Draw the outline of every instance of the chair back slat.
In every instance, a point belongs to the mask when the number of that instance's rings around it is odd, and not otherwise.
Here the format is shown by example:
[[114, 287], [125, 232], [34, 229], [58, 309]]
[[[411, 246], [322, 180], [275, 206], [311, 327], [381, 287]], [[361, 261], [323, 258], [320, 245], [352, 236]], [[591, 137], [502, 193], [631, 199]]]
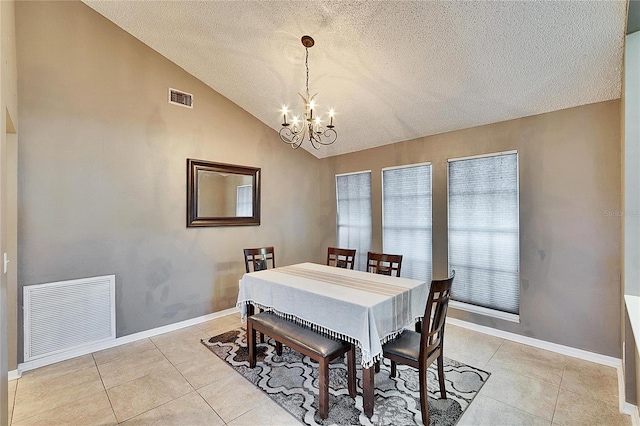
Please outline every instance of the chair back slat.
[[399, 278], [400, 274], [403, 255], [397, 255], [380, 253], [368, 252], [367, 257], [367, 271], [370, 272], [385, 275], [393, 275]]
[[328, 247], [327, 261], [327, 265], [334, 266], [347, 269], [354, 269], [355, 257], [356, 253], [356, 249], [345, 249], [332, 247]]
[[268, 269], [275, 268], [275, 259], [274, 246], [267, 247], [244, 249], [245, 264], [246, 272], [248, 273]]
[[423, 319], [423, 323], [421, 333], [421, 346], [425, 349], [420, 351], [421, 362], [426, 361], [428, 355], [439, 347], [442, 349], [444, 337], [444, 331], [452, 283], [456, 272], [452, 271], [451, 277], [441, 280], [432, 280], [431, 286]]

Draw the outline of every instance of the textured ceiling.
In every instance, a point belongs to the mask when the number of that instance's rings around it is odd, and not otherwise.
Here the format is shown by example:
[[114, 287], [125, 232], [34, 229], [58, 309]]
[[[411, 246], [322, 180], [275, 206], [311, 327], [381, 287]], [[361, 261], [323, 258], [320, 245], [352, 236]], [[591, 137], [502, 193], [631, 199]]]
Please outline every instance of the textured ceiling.
[[301, 110], [299, 94], [305, 88], [304, 48], [299, 37], [309, 33], [317, 43], [309, 50], [310, 94], [317, 93], [318, 111], [326, 111], [330, 105], [336, 110], [335, 124], [339, 135], [336, 144], [314, 151], [306, 141], [303, 147], [321, 158], [425, 136], [612, 99], [620, 98], [623, 46], [626, 18], [626, 1], [584, 1], [371, 2], [203, 1], [84, 1], [88, 5], [277, 131], [280, 126], [282, 104]]

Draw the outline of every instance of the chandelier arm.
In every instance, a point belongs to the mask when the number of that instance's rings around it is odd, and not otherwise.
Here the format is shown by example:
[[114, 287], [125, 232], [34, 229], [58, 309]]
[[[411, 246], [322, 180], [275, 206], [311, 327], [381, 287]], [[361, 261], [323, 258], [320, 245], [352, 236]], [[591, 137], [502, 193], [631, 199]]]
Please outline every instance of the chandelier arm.
[[[321, 145], [325, 145], [325, 146], [333, 144], [337, 139], [337, 132], [331, 128], [325, 130], [322, 134], [321, 132], [323, 138], [318, 137], [317, 140]], [[328, 141], [326, 142], [322, 141], [325, 139], [322, 139], [326, 137]]]
[[301, 131], [295, 132], [287, 127], [280, 128], [279, 134], [281, 141], [289, 145], [294, 149], [296, 149], [300, 147], [304, 139], [304, 135]]

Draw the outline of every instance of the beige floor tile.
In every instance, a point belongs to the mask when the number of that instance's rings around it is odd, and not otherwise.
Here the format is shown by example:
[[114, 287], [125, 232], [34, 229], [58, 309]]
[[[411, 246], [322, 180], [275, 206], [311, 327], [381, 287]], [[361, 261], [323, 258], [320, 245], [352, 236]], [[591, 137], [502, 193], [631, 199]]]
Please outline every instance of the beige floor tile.
[[552, 420], [558, 392], [558, 387], [505, 370], [494, 370], [486, 383], [480, 391], [480, 394], [494, 399], [549, 421]]
[[567, 363], [564, 371], [561, 386], [564, 389], [598, 398], [608, 403], [618, 405], [618, 394], [617, 371], [612, 367], [605, 366], [582, 360], [570, 358]]
[[154, 345], [152, 349], [144, 351], [138, 354], [134, 354], [105, 364], [100, 364], [98, 368], [106, 389], [108, 389], [139, 378], [168, 368], [172, 365]]
[[72, 388], [87, 382], [94, 381], [100, 381], [100, 377], [97, 367], [94, 366], [69, 373], [64, 375], [51, 378], [45, 378], [36, 381], [24, 382], [20, 381], [16, 393], [16, 401], [34, 400], [44, 398], [48, 396], [60, 394], [64, 392], [67, 388]]
[[125, 422], [122, 424], [127, 426], [142, 425], [159, 425], [168, 426], [201, 425], [222, 426], [226, 425], [222, 420], [202, 398], [198, 393], [195, 391], [148, 411]]
[[193, 341], [199, 341], [204, 338], [208, 337], [198, 326], [190, 326], [178, 330], [152, 337], [151, 336], [151, 341], [160, 349], [164, 346], [174, 345], [184, 340]]
[[160, 346], [160, 350], [163, 354], [174, 366], [182, 363], [191, 361], [194, 362], [207, 361], [213, 358], [218, 358], [198, 339], [191, 339], [189, 340], [182, 340], [166, 345]]
[[300, 422], [287, 411], [271, 400], [269, 400], [262, 404], [257, 406], [251, 410], [233, 420], [227, 423], [230, 426], [253, 426], [257, 425], [266, 426], [299, 426]]
[[8, 382], [8, 424], [11, 425], [14, 406], [15, 401], [16, 387], [17, 389], [18, 380], [13, 380]]
[[[53, 409], [73, 402], [85, 397], [104, 391], [104, 387], [102, 381], [97, 373], [97, 370], [94, 364], [94, 367], [78, 371], [44, 381], [51, 386], [34, 386], [33, 383], [29, 383], [23, 387], [22, 379], [19, 380], [16, 392], [16, 398], [13, 415], [13, 424], [18, 422]], [[67, 377], [73, 385], [69, 385], [65, 380]]]
[[237, 374], [228, 364], [216, 356], [215, 355], [207, 360], [189, 361], [176, 365], [176, 367], [179, 371], [196, 390], [202, 387], [224, 378], [232, 374]]
[[599, 399], [583, 394], [577, 393], [561, 388], [559, 394], [553, 422], [554, 425], [573, 425], [577, 426], [582, 425], [586, 426], [589, 425], [598, 426], [602, 425], [613, 426], [631, 426], [631, 417], [619, 413], [617, 405], [606, 403]]
[[487, 371], [491, 371], [496, 368], [509, 370], [525, 376], [559, 386], [562, 380], [562, 376], [566, 362], [568, 358], [559, 354], [525, 345], [509, 341], [505, 341], [499, 348], [486, 366]]
[[457, 360], [461, 358], [475, 361], [471, 365], [481, 368], [485, 366], [503, 343], [503, 339], [487, 335], [453, 325], [447, 324], [445, 333], [444, 346], [444, 353], [446, 357]]
[[234, 329], [239, 328], [244, 325], [240, 318], [239, 314], [236, 315], [230, 315], [213, 320], [202, 323], [198, 325], [201, 330], [205, 333], [207, 337], [212, 337]]
[[233, 374], [197, 390], [207, 402], [218, 414], [226, 423], [251, 410], [257, 406], [263, 404], [270, 399], [266, 394], [238, 374]]
[[56, 425], [97, 425], [104, 426], [117, 424], [115, 416], [108, 398], [104, 390], [95, 394], [58, 407], [40, 414], [15, 423], [14, 426], [32, 426], [39, 425], [43, 426]]
[[93, 354], [96, 364], [98, 365], [122, 359], [132, 355], [135, 355], [147, 350], [155, 348], [155, 346], [150, 339], [145, 338], [131, 343], [100, 351]]
[[118, 421], [122, 422], [186, 394], [194, 390], [175, 368], [172, 366], [164, 370], [142, 377], [130, 382], [111, 388], [107, 390], [111, 403]]
[[545, 420], [496, 400], [479, 394], [472, 402], [459, 421], [458, 426], [551, 426], [550, 420]]
[[25, 372], [21, 378], [19, 379], [22, 384], [40, 380], [46, 380], [91, 367], [95, 366], [94, 357], [91, 354], [78, 357], [65, 361], [57, 363], [30, 371]]

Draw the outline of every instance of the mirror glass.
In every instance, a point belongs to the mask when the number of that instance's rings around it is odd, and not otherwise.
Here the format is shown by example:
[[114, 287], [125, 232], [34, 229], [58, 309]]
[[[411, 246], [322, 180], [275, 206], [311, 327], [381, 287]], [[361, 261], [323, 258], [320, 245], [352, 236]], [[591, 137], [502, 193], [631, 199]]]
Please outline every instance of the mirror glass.
[[202, 160], [187, 159], [187, 166], [188, 182], [187, 226], [259, 225], [260, 218], [259, 214], [260, 198], [259, 184], [260, 174], [260, 169], [251, 167], [209, 162]]
[[207, 170], [198, 170], [197, 180], [198, 196], [198, 207], [197, 216], [202, 217], [249, 217], [253, 216], [252, 201], [253, 176], [224, 173]]

